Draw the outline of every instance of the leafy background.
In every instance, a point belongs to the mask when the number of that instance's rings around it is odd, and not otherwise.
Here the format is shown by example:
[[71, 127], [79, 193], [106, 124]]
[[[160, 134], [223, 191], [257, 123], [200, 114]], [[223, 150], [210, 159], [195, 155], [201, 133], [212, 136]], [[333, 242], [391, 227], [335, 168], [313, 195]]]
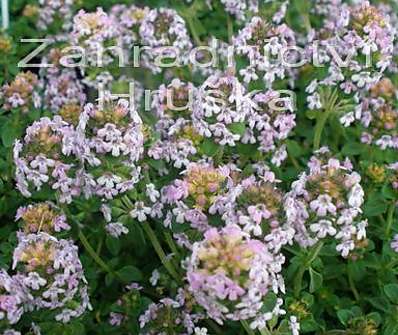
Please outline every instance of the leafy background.
[[[337, 120], [332, 118], [324, 130], [322, 143], [328, 145], [339, 158], [348, 156], [362, 176], [366, 197], [364, 212], [369, 221], [368, 243], [357, 260], [345, 260], [338, 256], [333, 245], [323, 248], [320, 254], [311, 264], [303, 279], [307, 288], [297, 297], [293, 292], [295, 274], [300, 267], [307, 266], [310, 255], [296, 247], [286, 248], [285, 253], [288, 259], [284, 272], [288, 292], [285, 301], [285, 309], [299, 317], [301, 322], [301, 333], [308, 334], [393, 335], [398, 333], [398, 255], [391, 250], [390, 243], [393, 234], [398, 232], [398, 217], [395, 204], [397, 197], [386, 181], [379, 181], [369, 174], [369, 166], [390, 163], [398, 160], [398, 154], [391, 150], [384, 151], [360, 143], [360, 128], [343, 128]], [[70, 209], [83, 225], [75, 225], [71, 236], [78, 242], [81, 258], [89, 284], [93, 311], [86, 313], [84, 317], [67, 325], [51, 322], [41, 322], [42, 334], [137, 334], [138, 329], [137, 316], [141, 314], [149, 302], [176, 291], [179, 285], [170, 278], [139, 225], [131, 223], [129, 234], [119, 239], [112, 238], [105, 233], [102, 218], [98, 211], [100, 203], [94, 200], [86, 201], [76, 201]], [[15, 189], [13, 177], [12, 145], [15, 139], [23, 136], [24, 130], [31, 122], [48, 113], [42, 110], [32, 110], [24, 116], [17, 110], [9, 112], [0, 109], [1, 146], [0, 153], [0, 267], [9, 268], [16, 243], [15, 233], [18, 228], [14, 221], [16, 209], [27, 202]], [[286, 190], [304, 167], [312, 153], [315, 120], [316, 116], [305, 109], [304, 88], [312, 79], [312, 73], [303, 67], [296, 90], [298, 106], [297, 119], [298, 124], [288, 142], [289, 159], [276, 172]], [[38, 4], [34, 1], [12, 0], [10, 4], [11, 25], [7, 33], [12, 39], [12, 50], [5, 55], [0, 49], [0, 85], [10, 81], [19, 71], [16, 63], [36, 46], [17, 42], [22, 38], [44, 37], [46, 34], [35, 29], [35, 19], [23, 16], [23, 10], [28, 3]], [[192, 16], [196, 31], [203, 37], [212, 35], [227, 41], [226, 16], [221, 7], [210, 12], [205, 9], [192, 13], [183, 1], [147, 1], [134, 2], [154, 7], [171, 7]], [[294, 0], [290, 4], [287, 23], [297, 31], [304, 31], [302, 19], [311, 5], [310, 1]], [[122, 330], [108, 324], [109, 313], [120, 308], [115, 303], [121, 296], [130, 321]], [[117, 3], [132, 4], [127, 0], [78, 0], [75, 7], [90, 11], [101, 5], [105, 10]], [[211, 334], [242, 334], [240, 324], [228, 323], [222, 329], [212, 324], [208, 327]], [[104, 264], [94, 258], [79, 238], [77, 227], [81, 228], [95, 252], [103, 260]], [[145, 291], [140, 294], [125, 294], [124, 286], [134, 280], [145, 287]], [[159, 268], [162, 275], [157, 289], [147, 283], [153, 270]], [[165, 237], [166, 231], [158, 224], [156, 230], [166, 252], [172, 251]], [[163, 81], [161, 75], [145, 79], [144, 86], [153, 89]], [[21, 320], [28, 330], [32, 320], [41, 320], [43, 315], [33, 315]], [[44, 191], [32, 200], [53, 199], [52, 192]], [[279, 4], [276, 0], [270, 6], [269, 11]], [[273, 334], [283, 333], [276, 327]], [[394, 83], [398, 83], [398, 78], [393, 78]], [[132, 76], [137, 75], [130, 69]]]

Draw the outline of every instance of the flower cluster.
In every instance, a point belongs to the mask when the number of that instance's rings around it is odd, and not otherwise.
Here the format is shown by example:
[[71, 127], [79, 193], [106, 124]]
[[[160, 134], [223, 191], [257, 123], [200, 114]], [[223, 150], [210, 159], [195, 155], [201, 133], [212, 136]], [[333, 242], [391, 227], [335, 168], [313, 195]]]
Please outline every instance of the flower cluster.
[[39, 3], [40, 7], [38, 9], [39, 14], [39, 18], [37, 24], [38, 28], [44, 30], [49, 29], [49, 27], [55, 23], [58, 24], [62, 21], [62, 28], [65, 30], [69, 28], [71, 23], [72, 15], [73, 15], [72, 8], [74, 4], [74, 0], [59, 0], [55, 1], [51, 0], [40, 0]]
[[317, 155], [312, 157], [308, 165], [308, 171], [301, 174], [298, 180], [294, 182], [286, 200], [287, 208], [287, 218], [296, 231], [295, 238], [299, 244], [305, 247], [311, 246], [328, 237], [334, 237], [337, 242], [336, 250], [344, 257], [348, 257], [355, 248], [357, 243], [366, 238], [367, 220], [361, 220], [361, 207], [364, 201], [364, 192], [360, 184], [361, 178], [359, 174], [352, 170], [352, 166], [349, 160], [342, 162], [330, 156], [327, 148], [321, 148]]
[[58, 233], [64, 230], [69, 230], [70, 228], [67, 222], [66, 216], [55, 205], [50, 202], [45, 202], [43, 203], [31, 204], [27, 206], [21, 207], [17, 210], [16, 217], [16, 221], [22, 220], [22, 230], [27, 234], [32, 234], [36, 233], [43, 232], [50, 234]]
[[228, 225], [220, 230], [213, 228], [206, 232], [203, 240], [194, 244], [191, 257], [188, 262], [187, 277], [191, 291], [198, 303], [205, 308], [210, 317], [222, 324], [224, 320], [250, 320], [252, 328], [263, 328], [266, 322], [282, 312], [279, 308], [281, 301], [277, 300], [274, 305], [264, 310], [263, 298], [269, 294], [277, 294], [284, 291], [283, 279], [279, 272], [284, 261], [283, 256], [274, 256], [268, 252], [266, 245], [259, 241], [252, 239], [236, 225]]
[[31, 108], [40, 108], [41, 104], [41, 99], [39, 91], [41, 85], [37, 76], [31, 72], [20, 72], [11, 83], [5, 85], [1, 88], [1, 92], [0, 96], [3, 102], [3, 109], [8, 110], [19, 108], [26, 114]]
[[382, 149], [391, 148], [398, 149], [398, 112], [394, 104], [397, 94], [394, 86], [389, 78], [385, 77], [370, 89], [370, 97], [363, 98], [360, 104], [356, 107], [356, 112], [360, 117], [361, 124], [364, 128], [361, 138], [361, 142], [369, 144], [374, 144], [378, 146]]
[[261, 179], [252, 176], [243, 180], [232, 187], [227, 194], [219, 199], [217, 204], [218, 210], [226, 224], [233, 224], [241, 226], [243, 231], [257, 238], [262, 238], [267, 244], [268, 248], [274, 252], [279, 252], [284, 245], [291, 243], [295, 232], [291, 225], [287, 225], [284, 194], [277, 186], [277, 181], [274, 174], [270, 171], [267, 171]]
[[77, 151], [75, 130], [69, 124], [62, 120], [60, 116], [56, 116], [52, 119], [44, 117], [34, 123], [26, 129], [26, 134], [23, 141], [17, 140], [14, 147], [14, 159], [16, 166], [16, 178], [18, 190], [25, 196], [30, 197], [32, 190], [40, 191], [42, 187], [46, 185], [59, 192], [61, 201], [66, 202], [71, 202], [73, 196], [80, 195], [80, 183], [78, 175], [80, 170], [78, 159], [72, 155]]
[[148, 151], [148, 155], [157, 160], [161, 159], [171, 164], [176, 168], [180, 168], [189, 164], [193, 156], [198, 153], [198, 145], [202, 142], [203, 138], [194, 127], [191, 116], [194, 100], [196, 97], [196, 89], [193, 84], [189, 82], [185, 83], [178, 79], [174, 79], [169, 85], [161, 85], [154, 96], [152, 102], [152, 108], [158, 119], [154, 127], [160, 138], [154, 142]]
[[23, 309], [22, 302], [26, 299], [26, 295], [23, 289], [19, 283], [13, 278], [8, 275], [4, 270], [0, 270], [0, 331], [6, 331], [6, 334], [9, 326], [18, 322], [21, 317], [23, 313]]
[[135, 5], [126, 6], [118, 4], [113, 6], [110, 11], [110, 15], [114, 20], [115, 22], [119, 22], [121, 27], [122, 32], [123, 44], [127, 45], [139, 42], [139, 30], [142, 23], [145, 18], [149, 12], [149, 7], [139, 7]]
[[252, 101], [256, 106], [249, 111], [245, 121], [246, 128], [241, 140], [243, 143], [251, 145], [255, 144], [258, 150], [269, 158], [271, 162], [279, 167], [287, 157], [285, 141], [288, 137], [296, 125], [295, 118], [294, 107], [291, 100], [282, 97], [279, 92], [273, 90], [269, 90], [265, 92], [258, 93], [253, 97]]
[[246, 90], [236, 77], [229, 73], [224, 74], [220, 73], [210, 76], [202, 85], [198, 91], [197, 103], [193, 106], [192, 117], [194, 126], [198, 131], [201, 136], [211, 138], [219, 144], [223, 146], [235, 146], [237, 142], [241, 139], [241, 134], [233, 126], [244, 122], [245, 118], [251, 107], [250, 100], [246, 95]]
[[[117, 51], [107, 49], [107, 46], [116, 46], [123, 42], [120, 39], [120, 27], [116, 20], [116, 18], [109, 15], [101, 8], [97, 8], [96, 12], [85, 12], [84, 10], [80, 10], [73, 18], [73, 29], [70, 37], [73, 44], [84, 48], [86, 58], [90, 65], [97, 66], [107, 65], [113, 62], [115, 56], [118, 56]], [[101, 54], [99, 50], [103, 51]]]
[[[150, 47], [149, 52], [145, 55], [147, 59], [143, 63], [150, 68], [154, 72], [160, 72], [161, 68], [158, 64], [154, 64], [155, 59], [160, 56], [163, 58], [168, 57], [178, 57], [184, 63], [188, 61], [187, 52], [193, 47], [184, 20], [179, 16], [175, 10], [166, 8], [159, 8], [157, 9], [151, 9], [145, 16], [141, 23], [139, 31], [141, 42], [144, 45]], [[179, 50], [177, 56], [175, 50]]]
[[243, 55], [249, 64], [238, 72], [243, 76], [245, 83], [258, 80], [261, 76], [267, 86], [271, 86], [274, 81], [278, 78], [284, 79], [287, 74], [292, 75], [291, 70], [286, 64], [294, 64], [294, 58], [289, 53], [289, 48], [294, 48], [296, 44], [294, 32], [285, 24], [278, 25], [270, 24], [260, 17], [255, 16], [251, 20], [234, 38], [233, 43], [238, 55]]
[[21, 233], [18, 234], [18, 246], [15, 248], [13, 258], [13, 267], [16, 271], [14, 277], [23, 287], [28, 295], [28, 299], [25, 303], [27, 309], [48, 309], [56, 313], [55, 318], [57, 321], [68, 322], [72, 318], [78, 317], [84, 313], [86, 309], [91, 308], [89, 301], [87, 283], [84, 275], [83, 268], [78, 256], [77, 247], [70, 241], [62, 239], [58, 240], [54, 237], [46, 233], [30, 234]]
[[[328, 101], [323, 101], [321, 88], [325, 86], [337, 87], [346, 94], [358, 93], [363, 90], [367, 90], [379, 81], [382, 74], [391, 63], [393, 52], [394, 28], [390, 25], [389, 16], [374, 6], [370, 5], [368, 1], [364, 1], [359, 4], [350, 6], [340, 1], [331, 1], [314, 8], [316, 14], [325, 15], [323, 28], [309, 34], [310, 45], [307, 50], [320, 66], [327, 66], [327, 76], [324, 75], [324, 71], [320, 71], [323, 75], [310, 83], [307, 88], [308, 95], [307, 99], [310, 109], [328, 108]], [[354, 117], [350, 113], [341, 120], [345, 124]], [[317, 13], [317, 9], [321, 9], [321, 13]]]
[[171, 210], [167, 211], [165, 225], [170, 225], [173, 217], [177, 223], [181, 223], [188, 222], [192, 227], [201, 231], [205, 231], [209, 228], [207, 215], [211, 213], [216, 214], [217, 199], [227, 191], [228, 187], [232, 182], [230, 176], [231, 170], [227, 166], [216, 168], [209, 163], [191, 163], [186, 169], [183, 180], [177, 179], [171, 184], [162, 189], [162, 200], [166, 205], [171, 205]]
[[66, 69], [53, 75], [48, 74], [44, 91], [44, 106], [54, 113], [60, 113], [61, 110], [65, 110], [73, 108], [80, 108], [86, 102], [86, 96], [83, 90], [83, 86], [77, 79], [76, 72]]
[[[220, 0], [221, 5], [223, 6], [225, 11], [229, 14], [234, 16], [239, 20], [243, 21], [246, 17], [247, 12], [257, 13], [259, 8], [259, 0], [245, 0], [241, 1], [237, 0]], [[215, 1], [213, 0], [208, 0], [206, 1], [210, 8], [211, 8]]]
[[139, 317], [140, 327], [141, 329], [140, 334], [145, 335], [150, 335], [167, 334], [167, 332], [173, 332], [179, 334], [187, 334], [185, 335], [193, 334], [195, 326], [193, 317], [183, 309], [183, 306], [180, 301], [176, 301], [169, 298], [164, 298], [158, 304], [153, 303], [149, 305], [147, 311]]
[[135, 164], [140, 158], [143, 152], [144, 138], [142, 128], [141, 120], [136, 112], [131, 110], [127, 101], [122, 99], [116, 102], [110, 99], [108, 99], [103, 106], [96, 106], [92, 104], [87, 104], [84, 108], [84, 110], [80, 117], [78, 128], [78, 132], [83, 134], [84, 151], [82, 154], [82, 158], [85, 164], [84, 181], [84, 191], [87, 197], [93, 194], [107, 199], [111, 199], [117, 195], [133, 188], [139, 179], [140, 171], [140, 167]]

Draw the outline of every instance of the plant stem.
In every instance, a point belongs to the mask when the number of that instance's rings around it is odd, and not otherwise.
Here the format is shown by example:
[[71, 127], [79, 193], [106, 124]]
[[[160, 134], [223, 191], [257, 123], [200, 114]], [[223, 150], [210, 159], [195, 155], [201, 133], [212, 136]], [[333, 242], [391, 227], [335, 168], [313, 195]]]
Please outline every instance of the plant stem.
[[352, 277], [352, 275], [349, 266], [347, 266], [347, 272], [349, 284], [351, 290], [354, 296], [356, 301], [359, 301], [360, 299], [360, 297], [355, 285], [355, 283]]
[[165, 239], [172, 252], [178, 257], [180, 257], [179, 251], [178, 250], [174, 242], [173, 238], [169, 232], [164, 232]]
[[259, 330], [259, 331], [261, 335], [271, 335], [271, 334], [270, 330], [266, 327], [263, 328]]
[[191, 32], [192, 36], [194, 40], [198, 47], [202, 45], [202, 41], [200, 40], [198, 32], [196, 30], [193, 18], [190, 16], [185, 16], [185, 18], [187, 22]]
[[[301, 6], [296, 3], [295, 4], [296, 7], [302, 19], [307, 32], [310, 32], [312, 29], [309, 15], [308, 14], [310, 6], [309, 7], [308, 1], [303, 0], [299, 0], [301, 1], [297, 2], [301, 4]], [[303, 7], [304, 5], [304, 9]]]
[[320, 148], [320, 144], [323, 130], [329, 117], [333, 111], [338, 98], [338, 94], [336, 89], [332, 92], [327, 89], [321, 93], [321, 97], [323, 94], [323, 99], [321, 98], [323, 109], [323, 113], [318, 116], [317, 121], [315, 126], [314, 143], [314, 150], [318, 150]]
[[291, 161], [296, 169], [300, 169], [300, 166], [295, 158], [290, 154], [289, 157]]
[[317, 257], [323, 246], [323, 242], [318, 242], [311, 250], [308, 254], [306, 260], [304, 264], [298, 271], [296, 277], [295, 275], [294, 284], [294, 295], [297, 299], [299, 297], [302, 286], [303, 277], [305, 272], [306, 272], [313, 262]]
[[320, 147], [321, 138], [323, 130], [329, 117], [330, 113], [331, 112], [327, 109], [317, 118], [316, 127], [315, 125], [314, 144], [314, 150], [318, 150]]
[[228, 39], [229, 43], [232, 43], [233, 31], [233, 22], [230, 15], [228, 13], [227, 16], [227, 25]]
[[248, 335], [255, 335], [254, 331], [252, 330], [246, 320], [242, 320], [240, 321], [243, 327]]
[[168, 260], [166, 255], [162, 248], [160, 243], [155, 233], [147, 222], [142, 225], [154, 249], [162, 263], [171, 276], [179, 283], [182, 283], [180, 277], [171, 262]]
[[389, 270], [396, 266], [397, 264], [398, 266], [398, 260], [394, 260], [390, 262], [389, 262], [386, 267], [388, 270]]
[[205, 322], [212, 330], [214, 334], [223, 334], [220, 328], [213, 320], [209, 319], [208, 319], [206, 320], [205, 321]]
[[387, 213], [387, 224], [385, 232], [385, 237], [388, 238], [390, 234], [392, 226], [395, 209], [395, 203], [393, 202], [390, 206]]
[[106, 272], [114, 276], [120, 280], [120, 281], [124, 281], [118, 276], [118, 274], [113, 271], [102, 259], [95, 251], [84, 234], [80, 229], [78, 235], [78, 236], [85, 249], [89, 254], [94, 261]]

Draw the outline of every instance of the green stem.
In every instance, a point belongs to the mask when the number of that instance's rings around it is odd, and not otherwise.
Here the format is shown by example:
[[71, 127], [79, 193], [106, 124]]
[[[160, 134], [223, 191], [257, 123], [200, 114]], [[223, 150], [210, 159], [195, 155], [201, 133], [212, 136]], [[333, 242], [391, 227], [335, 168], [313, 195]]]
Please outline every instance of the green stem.
[[165, 239], [172, 252], [179, 258], [180, 256], [179, 252], [170, 233], [168, 232], [164, 232]]
[[289, 155], [289, 157], [291, 161], [296, 169], [300, 169], [300, 166], [296, 159], [291, 155]]
[[294, 284], [294, 295], [297, 299], [299, 297], [302, 286], [303, 277], [305, 272], [307, 271], [319, 254], [323, 246], [323, 242], [318, 242], [311, 250], [308, 254], [308, 255], [305, 262], [302, 267], [298, 270], [296, 277], [295, 275]]
[[271, 335], [271, 334], [270, 330], [266, 327], [259, 330], [259, 331], [261, 335]]
[[182, 282], [179, 275], [178, 274], [171, 262], [168, 260], [166, 255], [162, 248], [158, 239], [155, 233], [152, 229], [148, 223], [144, 223], [142, 226], [148, 237], [154, 249], [162, 263], [171, 276], [179, 283], [181, 283]]
[[202, 45], [202, 41], [201, 41], [198, 33], [196, 30], [193, 18], [190, 16], [185, 16], [185, 18], [187, 22], [193, 38], [195, 42], [198, 46]]
[[232, 43], [233, 31], [233, 22], [230, 15], [228, 13], [227, 16], [227, 25], [228, 39], [229, 43]]
[[98, 244], [96, 252], [98, 255], [101, 253], [102, 248], [104, 240], [102, 237]]
[[221, 334], [219, 335], [223, 334], [222, 330], [220, 328], [213, 320], [209, 319], [207, 319], [206, 321], [205, 319], [205, 324], [206, 322], [207, 326], [211, 328], [214, 334]]
[[327, 88], [321, 92], [321, 100], [323, 108], [323, 113], [318, 116], [317, 121], [315, 126], [314, 143], [314, 150], [318, 150], [320, 148], [320, 144], [323, 130], [329, 117], [333, 111], [336, 105], [338, 98], [338, 94], [337, 89], [331, 91], [330, 88]]
[[314, 150], [318, 150], [320, 147], [321, 138], [323, 130], [330, 115], [330, 110], [324, 110], [324, 112], [317, 118], [316, 127], [315, 125], [314, 144]]
[[355, 283], [353, 279], [352, 274], [350, 270], [349, 266], [347, 266], [347, 272], [349, 284], [351, 290], [354, 296], [356, 301], [359, 301], [360, 299], [360, 297], [355, 285]]
[[304, 1], [302, 0], [298, 3], [300, 4], [299, 6], [297, 2], [295, 5], [300, 15], [305, 27], [307, 32], [310, 32], [312, 29], [309, 14], [308, 15], [310, 8], [308, 1]]
[[123, 281], [118, 275], [118, 274], [113, 271], [102, 259], [95, 251], [84, 234], [80, 229], [78, 235], [78, 236], [85, 249], [89, 254], [94, 261], [102, 268], [102, 270], [116, 277], [121, 281]]
[[248, 335], [255, 335], [254, 331], [252, 330], [246, 320], [242, 320], [240, 321], [243, 327]]
[[398, 260], [394, 260], [390, 262], [386, 265], [387, 270], [388, 269], [389, 270], [393, 268], [397, 265], [398, 265]]
[[395, 209], [396, 204], [394, 203], [392, 203], [389, 208], [388, 210], [387, 217], [387, 224], [386, 228], [385, 233], [386, 238], [388, 238], [390, 234], [392, 226]]

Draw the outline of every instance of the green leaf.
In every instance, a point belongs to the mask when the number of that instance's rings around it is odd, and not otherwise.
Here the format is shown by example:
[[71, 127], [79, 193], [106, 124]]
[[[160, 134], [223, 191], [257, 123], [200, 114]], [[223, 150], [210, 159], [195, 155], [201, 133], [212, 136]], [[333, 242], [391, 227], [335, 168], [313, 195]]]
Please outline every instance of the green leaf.
[[363, 278], [366, 274], [366, 270], [365, 265], [363, 261], [359, 261], [355, 262], [352, 262], [347, 265], [352, 276], [355, 281], [359, 281], [363, 279]]
[[210, 157], [215, 155], [216, 154], [219, 147], [219, 146], [210, 139], [206, 138], [207, 139], [204, 139], [200, 147], [202, 152], [206, 155]]
[[63, 334], [68, 335], [82, 335], [86, 334], [84, 325], [82, 323], [78, 322], [72, 322], [72, 323], [65, 325], [65, 330], [64, 328]]
[[311, 319], [300, 321], [300, 329], [303, 333], [312, 332], [319, 330], [319, 323], [312, 318]]
[[395, 318], [391, 317], [390, 318], [386, 320], [385, 327], [385, 329], [383, 333], [385, 335], [398, 335], [398, 323]]
[[298, 143], [298, 142], [292, 140], [288, 140], [286, 141], [288, 153], [293, 157], [300, 157], [302, 156], [304, 152], [303, 150], [303, 146]]
[[8, 121], [10, 122], [6, 122], [1, 129], [1, 136], [3, 144], [6, 147], [11, 147], [18, 136], [19, 134], [18, 127], [13, 126], [12, 122]]
[[246, 128], [246, 124], [244, 123], [234, 123], [228, 126], [228, 127], [231, 132], [235, 134], [242, 135], [240, 136], [244, 135]]
[[119, 253], [121, 247], [120, 242], [118, 238], [110, 237], [112, 236], [107, 236], [105, 242], [107, 248], [112, 255], [117, 256]]
[[398, 284], [388, 284], [384, 286], [384, 292], [391, 302], [395, 304], [398, 304]]
[[379, 215], [385, 213], [387, 210], [388, 205], [381, 194], [372, 194], [372, 196], [369, 196], [368, 201], [366, 201], [364, 208], [364, 212], [365, 216], [371, 217]]
[[363, 144], [355, 142], [350, 142], [352, 143], [347, 143], [342, 149], [342, 153], [345, 155], [358, 155], [362, 153], [364, 151], [365, 147]]
[[311, 120], [316, 119], [319, 114], [319, 111], [315, 110], [307, 110], [305, 113], [306, 117]]
[[312, 293], [316, 291], [320, 288], [322, 287], [323, 279], [323, 278], [322, 274], [319, 273], [314, 270], [315, 269], [310, 268], [309, 270], [310, 278], [310, 293]]
[[109, 273], [105, 276], [105, 282], [106, 286], [111, 286], [114, 280], [115, 280], [115, 276], [113, 274]]
[[261, 309], [262, 311], [267, 312], [268, 312], [274, 309], [275, 306], [277, 301], [277, 297], [273, 292], [269, 292], [271, 293], [268, 293], [263, 301], [263, 305]]
[[128, 265], [117, 271], [118, 276], [122, 279], [127, 283], [129, 283], [133, 281], [141, 281], [142, 279], [142, 275], [141, 271], [137, 268], [131, 265]]
[[344, 309], [340, 309], [342, 310], [338, 310], [337, 313], [338, 318], [342, 324], [346, 326], [351, 319], [352, 319], [354, 315], [353, 314], [350, 310]]

